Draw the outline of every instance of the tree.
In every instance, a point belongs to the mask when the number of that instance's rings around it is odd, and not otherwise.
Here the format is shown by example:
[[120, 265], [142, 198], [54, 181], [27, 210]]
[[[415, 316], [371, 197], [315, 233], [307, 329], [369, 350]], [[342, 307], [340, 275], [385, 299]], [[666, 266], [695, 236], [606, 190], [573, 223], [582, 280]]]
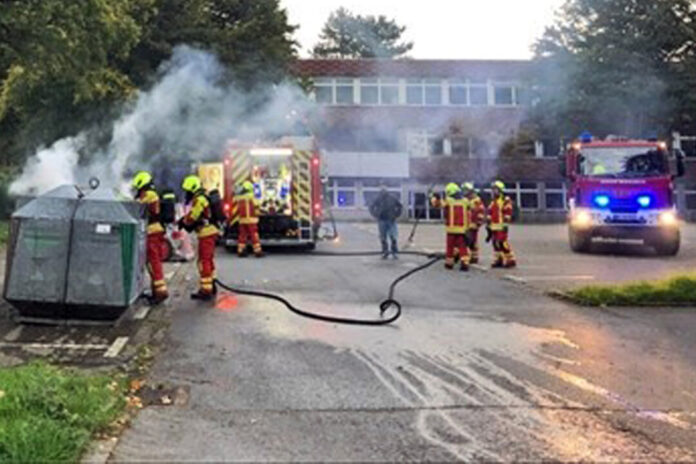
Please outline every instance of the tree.
[[313, 56], [320, 58], [339, 58], [343, 59], [354, 58], [387, 58], [391, 59], [402, 57], [413, 48], [413, 42], [403, 42], [402, 37], [406, 28], [389, 19], [382, 15], [377, 17], [356, 15], [344, 8], [340, 8], [331, 14], [322, 30], [319, 43], [313, 48]]
[[127, 65], [128, 72], [138, 84], [143, 84], [151, 77], [160, 64], [171, 56], [174, 47], [181, 44], [187, 44], [214, 51], [230, 69], [240, 85], [246, 88], [254, 85], [280, 81], [286, 76], [290, 62], [296, 57], [296, 44], [291, 36], [297, 28], [289, 24], [286, 11], [280, 7], [279, 0], [156, 0], [156, 12], [145, 25], [142, 39], [135, 48]]
[[54, 140], [73, 132], [78, 127], [93, 119], [95, 111], [122, 100], [134, 90], [129, 77], [117, 68], [117, 61], [126, 57], [139, 38], [140, 28], [131, 13], [136, 1], [142, 5], [148, 1], [132, 0], [78, 0], [71, 2], [56, 0], [11, 0], [1, 3], [0, 10], [0, 59], [2, 82], [0, 93], [0, 133], [10, 135], [1, 137], [0, 146], [15, 155], [33, 149], [42, 142]]
[[[561, 10], [558, 22], [548, 29], [535, 46], [535, 89], [538, 103], [531, 116], [544, 135], [572, 135], [588, 128], [601, 136], [612, 132], [639, 137], [652, 130], [667, 131], [682, 125], [696, 114], [693, 93], [693, 77], [696, 47], [696, 14], [689, 0], [569, 0]], [[693, 96], [684, 98], [685, 92]]]

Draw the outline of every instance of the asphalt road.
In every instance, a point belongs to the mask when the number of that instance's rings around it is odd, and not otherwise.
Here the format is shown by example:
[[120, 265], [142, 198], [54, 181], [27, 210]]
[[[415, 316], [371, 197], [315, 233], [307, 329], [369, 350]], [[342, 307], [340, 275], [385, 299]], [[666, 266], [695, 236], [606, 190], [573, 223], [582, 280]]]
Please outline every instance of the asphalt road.
[[[176, 303], [166, 348], [154, 365], [149, 383], [181, 387], [191, 392], [186, 405], [148, 407], [142, 411], [116, 447], [111, 461], [422, 461], [491, 460], [634, 461], [638, 460], [695, 461], [696, 449], [696, 310], [634, 309], [603, 311], [577, 308], [549, 299], [535, 288], [506, 280], [497, 272], [448, 273], [440, 264], [409, 279], [396, 293], [404, 305], [404, 316], [392, 326], [379, 328], [339, 326], [299, 318], [270, 301], [223, 294], [215, 304]], [[383, 261], [375, 257], [331, 258], [299, 254], [274, 254], [262, 260], [240, 260], [220, 252], [218, 277], [235, 285], [281, 293], [303, 308], [328, 314], [374, 317], [392, 279], [423, 262], [422, 258], [404, 257], [398, 261]], [[625, 269], [637, 268], [636, 264], [663, 265], [655, 258], [573, 257], [551, 239], [536, 247], [532, 232], [527, 246], [516, 231], [512, 232], [523, 265], [515, 273], [591, 272], [596, 276], [605, 275], [607, 263], [626, 262]], [[375, 249], [376, 243], [372, 228], [360, 225], [342, 225], [342, 243], [322, 245], [321, 249], [342, 250]], [[427, 227], [417, 241], [418, 247], [436, 247], [437, 229]], [[526, 256], [524, 250], [552, 250], [558, 257]], [[566, 270], [577, 260], [583, 261], [583, 270]], [[688, 255], [675, 261], [688, 265]], [[541, 268], [551, 261], [558, 269]], [[195, 282], [193, 266], [189, 286]]]
[[[511, 230], [511, 243], [518, 256], [519, 268], [513, 271], [494, 272], [510, 276], [519, 281], [544, 290], [573, 287], [591, 284], [619, 283], [629, 281], [659, 279], [678, 273], [696, 271], [696, 225], [686, 223], [682, 228], [682, 241], [680, 253], [674, 257], [657, 256], [653, 249], [636, 242], [597, 241], [593, 245], [591, 253], [583, 254], [574, 253], [569, 250], [567, 231], [565, 225], [514, 225]], [[419, 227], [416, 234], [415, 243], [416, 247], [440, 249], [444, 240], [442, 225], [427, 224]], [[492, 254], [489, 247], [481, 238], [483, 264], [487, 267], [491, 263]], [[373, 228], [365, 224], [357, 226], [368, 232]], [[403, 225], [402, 234], [409, 235], [410, 227]]]

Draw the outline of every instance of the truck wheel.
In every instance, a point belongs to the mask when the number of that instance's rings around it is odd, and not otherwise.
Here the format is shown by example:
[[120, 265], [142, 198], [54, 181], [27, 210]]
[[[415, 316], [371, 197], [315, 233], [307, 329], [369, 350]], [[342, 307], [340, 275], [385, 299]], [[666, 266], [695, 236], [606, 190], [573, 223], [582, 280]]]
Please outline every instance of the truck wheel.
[[589, 252], [591, 245], [591, 234], [587, 232], [581, 232], [577, 231], [570, 227], [569, 228], [569, 241], [570, 247], [573, 252], [580, 253], [584, 253]]
[[661, 238], [656, 240], [653, 244], [653, 246], [658, 254], [662, 256], [674, 256], [678, 254], [680, 247], [680, 235], [677, 230], [676, 234], [670, 234], [670, 236]]
[[307, 243], [303, 248], [307, 251], [311, 251], [315, 250], [316, 246], [316, 243], [314, 242], [310, 242], [312, 243]]

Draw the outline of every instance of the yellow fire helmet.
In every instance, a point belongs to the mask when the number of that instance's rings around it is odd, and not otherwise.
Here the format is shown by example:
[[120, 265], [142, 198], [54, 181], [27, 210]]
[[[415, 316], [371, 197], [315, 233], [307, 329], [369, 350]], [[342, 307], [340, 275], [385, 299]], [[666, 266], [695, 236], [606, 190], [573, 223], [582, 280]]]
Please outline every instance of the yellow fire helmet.
[[153, 179], [151, 173], [144, 171], [140, 171], [135, 174], [132, 180], [132, 186], [137, 190], [139, 190], [151, 183]]
[[455, 183], [449, 183], [446, 187], [445, 192], [446, 190], [446, 195], [451, 197], [455, 195], [461, 191], [460, 187]]
[[493, 182], [492, 181], [491, 187], [492, 189], [496, 189], [500, 191], [502, 194], [505, 190], [505, 185], [502, 181], [498, 180], [497, 180]]
[[461, 187], [463, 191], [468, 193], [471, 192], [475, 192], [474, 184], [470, 182], [464, 182]]
[[190, 175], [185, 178], [182, 183], [182, 189], [187, 192], [194, 193], [201, 189], [201, 185], [202, 185], [201, 181], [199, 177], [195, 175]]
[[250, 181], [246, 180], [248, 181], [243, 182], [242, 185], [242, 189], [243, 191], [248, 193], [253, 192], [254, 188], [254, 184]]

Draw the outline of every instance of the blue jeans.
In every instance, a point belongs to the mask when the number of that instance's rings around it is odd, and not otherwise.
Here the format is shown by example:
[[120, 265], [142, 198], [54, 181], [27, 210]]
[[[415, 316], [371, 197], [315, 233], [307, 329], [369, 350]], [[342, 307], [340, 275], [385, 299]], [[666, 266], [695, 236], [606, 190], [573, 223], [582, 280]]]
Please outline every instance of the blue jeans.
[[380, 239], [382, 247], [382, 253], [385, 255], [389, 255], [388, 238], [391, 243], [391, 253], [395, 256], [398, 252], [398, 230], [396, 222], [392, 220], [379, 220], [378, 223]]

